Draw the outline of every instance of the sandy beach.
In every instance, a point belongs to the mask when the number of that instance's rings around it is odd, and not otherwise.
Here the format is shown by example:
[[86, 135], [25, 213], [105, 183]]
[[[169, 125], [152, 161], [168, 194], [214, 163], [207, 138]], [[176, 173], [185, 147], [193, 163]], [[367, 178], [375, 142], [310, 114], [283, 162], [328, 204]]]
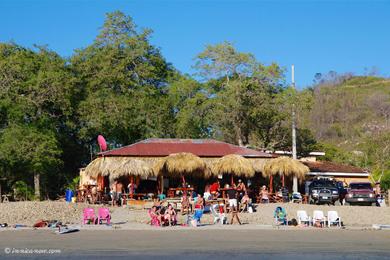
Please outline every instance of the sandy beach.
[[[283, 204], [291, 218], [298, 209], [305, 209], [310, 213], [313, 209], [338, 210], [345, 225], [345, 229], [333, 228], [325, 228], [273, 227], [272, 213], [277, 204], [261, 205], [256, 213], [251, 214], [247, 213], [239, 215], [245, 225], [212, 225], [213, 218], [207, 213], [202, 219], [202, 226], [196, 228], [179, 226], [158, 228], [146, 224], [148, 218], [145, 210], [137, 210], [119, 207], [111, 208], [113, 225], [81, 225], [82, 208], [91, 206], [84, 204], [69, 204], [62, 202], [24, 202], [0, 204], [0, 218], [2, 223], [32, 225], [38, 219], [55, 219], [81, 230], [74, 233], [58, 235], [55, 229], [44, 228], [40, 229], [24, 228], [0, 228], [0, 257], [10, 258], [27, 256], [39, 259], [45, 258], [66, 259], [103, 259], [107, 258], [142, 259], [170, 259], [174, 258], [199, 259], [219, 258], [230, 259], [251, 259], [255, 258], [272, 259], [390, 259], [390, 252], [388, 248], [390, 237], [390, 230], [372, 230], [372, 224], [389, 224], [390, 208], [337, 206], [321, 206], [290, 204]], [[181, 222], [186, 218], [180, 215]]]
[[[87, 204], [46, 201], [42, 202], [13, 202], [0, 204], [0, 223], [7, 223], [8, 225], [21, 224], [31, 226], [39, 220], [57, 220], [67, 224], [81, 224], [82, 212], [84, 207], [91, 207], [98, 208], [98, 205], [92, 206]], [[343, 206], [318, 206], [314, 205], [286, 203], [279, 205], [286, 208], [289, 219], [296, 217], [296, 211], [302, 209], [306, 210], [310, 215], [315, 209], [323, 210], [325, 214], [329, 210], [337, 210], [344, 224], [347, 228], [356, 227], [369, 228], [374, 224], [390, 224], [390, 207], [385, 207]], [[110, 207], [113, 223], [118, 223], [118, 228], [123, 228], [137, 224], [144, 225], [149, 220], [146, 210], [137, 210], [119, 207]], [[257, 207], [257, 212], [251, 214], [247, 213], [239, 214], [243, 223], [255, 225], [273, 225], [273, 211], [278, 204], [262, 204]], [[202, 219], [202, 223], [207, 224], [211, 224], [214, 218], [209, 214], [205, 214]], [[179, 214], [179, 223], [183, 222], [186, 217]]]
[[[59, 235], [47, 230], [29, 230], [13, 232], [9, 231], [1, 232], [0, 239], [0, 256], [7, 257], [33, 256], [38, 259], [43, 257], [75, 259], [88, 259], [119, 258], [142, 259], [171, 259], [175, 257], [190, 259], [204, 259], [212, 257], [218, 259], [254, 259], [340, 259], [390, 259], [390, 253], [388, 248], [390, 237], [390, 231], [335, 230], [266, 230], [262, 229], [248, 230], [211, 230], [199, 228], [201, 229], [183, 229], [179, 231], [173, 231], [168, 229], [164, 231], [150, 230], [121, 230], [99, 231], [85, 230], [75, 233]], [[21, 249], [50, 249], [57, 253], [47, 254], [27, 254], [15, 253]]]

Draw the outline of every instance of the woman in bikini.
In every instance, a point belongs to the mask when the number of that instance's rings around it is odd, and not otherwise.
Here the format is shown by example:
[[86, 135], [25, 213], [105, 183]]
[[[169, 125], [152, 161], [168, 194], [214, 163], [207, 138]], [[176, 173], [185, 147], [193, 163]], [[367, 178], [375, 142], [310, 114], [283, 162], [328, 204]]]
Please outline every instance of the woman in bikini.
[[168, 221], [170, 227], [171, 226], [176, 224], [176, 212], [173, 208], [171, 204], [169, 204], [167, 210], [165, 212], [164, 217], [165, 221]]
[[195, 209], [203, 209], [204, 207], [204, 200], [201, 194], [198, 194], [197, 201], [196, 199]]

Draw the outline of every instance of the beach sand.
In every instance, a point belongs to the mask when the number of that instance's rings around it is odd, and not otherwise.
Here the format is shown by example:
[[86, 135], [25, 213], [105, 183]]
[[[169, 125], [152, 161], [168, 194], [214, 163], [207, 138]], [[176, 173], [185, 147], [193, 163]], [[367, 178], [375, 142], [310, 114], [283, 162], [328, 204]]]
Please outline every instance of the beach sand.
[[[257, 212], [251, 214], [247, 213], [240, 213], [239, 215], [242, 222], [253, 225], [273, 225], [273, 212], [276, 206], [282, 206], [286, 208], [289, 219], [296, 217], [296, 211], [303, 209], [307, 211], [310, 216], [315, 209], [324, 210], [325, 216], [328, 210], [336, 210], [341, 217], [342, 221], [346, 227], [370, 227], [374, 224], [390, 224], [390, 207], [344, 206], [322, 206], [302, 204], [286, 203], [284, 204], [262, 204], [257, 207]], [[99, 208], [98, 204], [93, 206], [82, 203], [71, 203], [52, 201], [44, 201], [40, 202], [20, 202], [0, 203], [0, 223], [7, 223], [8, 225], [21, 224], [31, 226], [39, 220], [57, 220], [61, 221], [65, 224], [81, 224], [82, 214], [83, 208], [88, 207]], [[139, 225], [146, 224], [149, 219], [146, 210], [137, 210], [120, 207], [109, 207], [112, 214], [112, 222], [125, 226], [138, 224]], [[205, 214], [202, 219], [202, 223], [210, 225], [213, 221], [213, 217], [209, 214]], [[183, 223], [186, 218], [179, 213], [179, 222]]]

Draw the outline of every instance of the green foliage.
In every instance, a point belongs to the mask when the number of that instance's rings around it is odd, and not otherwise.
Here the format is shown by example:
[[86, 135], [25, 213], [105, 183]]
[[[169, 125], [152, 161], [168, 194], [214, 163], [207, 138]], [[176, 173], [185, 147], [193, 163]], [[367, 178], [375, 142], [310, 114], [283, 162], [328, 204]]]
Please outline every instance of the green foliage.
[[381, 188], [385, 190], [389, 190], [390, 188], [390, 170], [386, 170], [384, 173], [384, 174], [380, 182], [381, 184]]
[[54, 134], [49, 130], [43, 131], [32, 127], [15, 125], [11, 125], [4, 129], [0, 138], [0, 159], [4, 167], [9, 167], [14, 169], [21, 173], [30, 175], [31, 176], [35, 173], [47, 173], [51, 171], [57, 171], [62, 162], [58, 157], [62, 154]]
[[80, 176], [77, 176], [75, 177], [68, 183], [67, 184], [64, 188], [64, 190], [69, 189], [75, 191], [76, 191], [79, 185], [80, 181]]
[[92, 137], [102, 133], [110, 137], [114, 143], [125, 144], [147, 137], [156, 136], [170, 136], [172, 132], [170, 125], [172, 118], [167, 97], [164, 90], [173, 71], [171, 67], [160, 54], [159, 50], [149, 43], [150, 29], [138, 30], [132, 19], [120, 12], [108, 13], [105, 23], [94, 43], [86, 48], [78, 51], [71, 59], [72, 66], [77, 76], [82, 80], [83, 92], [85, 96], [78, 109], [80, 124], [80, 137], [84, 140], [88, 140]]
[[280, 82], [283, 76], [283, 71], [278, 65], [274, 64], [266, 66], [256, 61], [252, 54], [239, 52], [235, 48], [231, 43], [226, 42], [214, 45], [208, 45], [205, 50], [196, 57], [195, 69], [197, 69], [199, 74], [208, 80], [210, 102], [213, 109], [211, 117], [213, 124], [211, 128], [215, 129], [212, 136], [241, 145], [247, 145], [254, 142], [270, 143], [270, 133], [276, 122], [280, 119], [277, 108], [275, 95], [281, 91], [281, 87]]
[[35, 198], [33, 189], [27, 185], [24, 181], [16, 181], [12, 186], [12, 187], [14, 194], [13, 194], [16, 199], [21, 200], [34, 200], [34, 198]]

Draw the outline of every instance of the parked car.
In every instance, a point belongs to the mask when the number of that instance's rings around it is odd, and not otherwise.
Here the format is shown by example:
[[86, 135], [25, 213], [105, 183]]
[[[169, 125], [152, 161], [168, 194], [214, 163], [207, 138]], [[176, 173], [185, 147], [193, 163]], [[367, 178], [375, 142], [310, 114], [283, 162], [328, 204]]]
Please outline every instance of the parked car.
[[367, 182], [353, 182], [349, 184], [348, 193], [346, 197], [346, 202], [350, 204], [351, 205], [366, 205], [370, 206], [374, 203], [376, 203], [376, 197], [372, 187], [371, 183]]
[[316, 177], [316, 178], [312, 180], [309, 186], [309, 203], [312, 204], [333, 204], [334, 206], [335, 202], [339, 199], [339, 192], [338, 188], [337, 183], [334, 179], [326, 177]]

